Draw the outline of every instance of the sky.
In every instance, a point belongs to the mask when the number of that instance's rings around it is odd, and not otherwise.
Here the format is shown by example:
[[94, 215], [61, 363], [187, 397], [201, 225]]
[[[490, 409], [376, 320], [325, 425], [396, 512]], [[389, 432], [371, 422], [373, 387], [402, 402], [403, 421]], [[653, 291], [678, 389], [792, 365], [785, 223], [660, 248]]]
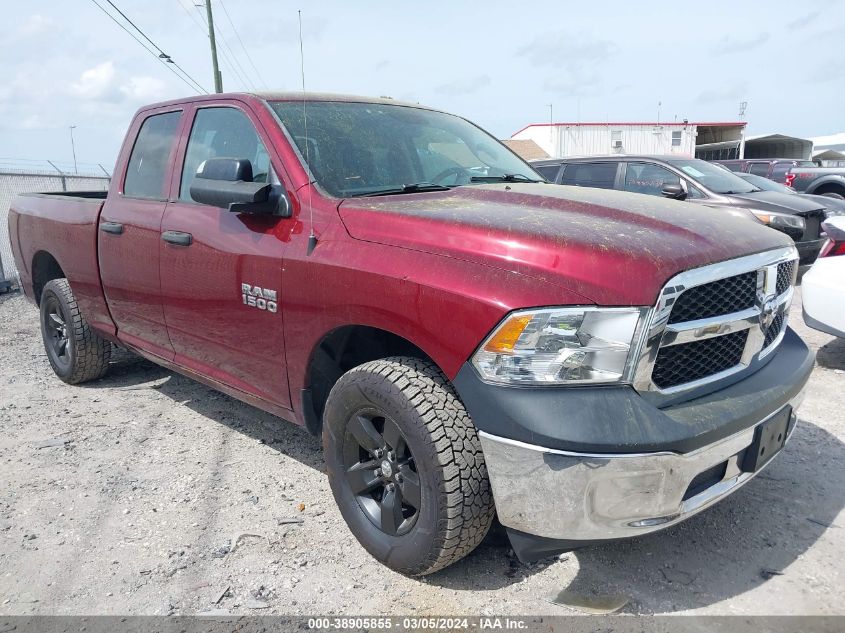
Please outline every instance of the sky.
[[[390, 97], [436, 107], [471, 119], [501, 139], [532, 122], [549, 122], [551, 104], [555, 121], [647, 121], [660, 120], [735, 121], [744, 100], [749, 134], [777, 132], [804, 137], [845, 132], [842, 97], [845, 92], [845, 2], [833, 0], [666, 2], [557, 2], [369, 1], [212, 0], [225, 90], [301, 90], [297, 10], [302, 9], [307, 90]], [[110, 172], [129, 122], [139, 106], [197, 93], [100, 10], [93, 0], [44, 0], [37, 2], [0, 2], [0, 162], [48, 159], [66, 164], [72, 163], [71, 125], [79, 164], [102, 164]], [[202, 0], [113, 0], [111, 1], [205, 90], [213, 89], [208, 37]], [[107, 0], [95, 0], [130, 29]]]

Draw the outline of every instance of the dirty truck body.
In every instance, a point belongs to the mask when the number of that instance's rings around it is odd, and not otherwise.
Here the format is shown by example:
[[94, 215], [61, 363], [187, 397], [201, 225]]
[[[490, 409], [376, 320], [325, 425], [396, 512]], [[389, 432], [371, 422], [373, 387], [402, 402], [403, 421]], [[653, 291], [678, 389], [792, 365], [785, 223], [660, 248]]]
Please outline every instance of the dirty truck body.
[[606, 540], [635, 536], [672, 525], [717, 502], [753, 477], [786, 442], [813, 362], [812, 353], [787, 325], [798, 256], [789, 238], [773, 230], [670, 200], [549, 184], [494, 139], [463, 119], [417, 106], [332, 95], [231, 94], [158, 104], [138, 111], [128, 132], [107, 194], [23, 195], [11, 207], [9, 230], [24, 292], [39, 305], [47, 355], [58, 376], [72, 384], [104, 375], [112, 342], [321, 435], [333, 494], [351, 531], [376, 558], [404, 574], [429, 574], [473, 551], [497, 515], [523, 560]]

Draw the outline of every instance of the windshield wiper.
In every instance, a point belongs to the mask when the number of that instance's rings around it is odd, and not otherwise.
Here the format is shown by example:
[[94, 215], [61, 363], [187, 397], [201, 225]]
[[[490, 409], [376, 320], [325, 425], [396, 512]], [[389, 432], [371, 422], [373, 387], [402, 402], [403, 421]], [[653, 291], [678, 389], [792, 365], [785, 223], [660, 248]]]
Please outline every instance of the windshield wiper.
[[472, 182], [528, 182], [533, 183], [542, 182], [542, 180], [531, 178], [522, 174], [503, 174], [505, 175], [489, 176], [474, 176], [469, 180]]
[[449, 186], [426, 182], [405, 184], [400, 187], [395, 187], [355, 193], [347, 197], [379, 196], [431, 191], [446, 191], [452, 188]]

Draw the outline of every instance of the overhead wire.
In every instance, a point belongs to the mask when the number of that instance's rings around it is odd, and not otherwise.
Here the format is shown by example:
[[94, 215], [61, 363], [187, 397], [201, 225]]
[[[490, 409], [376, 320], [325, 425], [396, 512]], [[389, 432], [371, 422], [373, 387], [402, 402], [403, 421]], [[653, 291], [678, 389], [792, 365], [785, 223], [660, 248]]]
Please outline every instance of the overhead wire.
[[188, 16], [191, 20], [200, 30], [207, 39], [208, 37], [207, 26], [205, 29], [202, 23], [198, 21], [195, 15], [185, 6], [181, 0], [174, 0], [182, 9]]
[[[244, 75], [235, 64], [232, 59], [231, 49], [227, 41], [223, 37], [217, 24], [215, 24], [214, 29], [217, 40], [221, 45], [217, 49], [223, 60], [229, 68], [245, 90], [255, 90], [255, 86]], [[205, 26], [206, 30], [208, 29], [208, 23], [206, 17], [201, 9], [203, 5], [195, 5], [198, 14]]]
[[167, 63], [171, 63], [180, 71], [192, 82], [202, 90], [204, 91], [201, 85], [192, 78], [179, 64], [175, 62], [170, 55], [166, 53], [141, 29], [111, 0], [106, 0], [106, 2], [118, 12], [134, 29], [156, 49], [159, 51], [160, 57], [162, 59]]
[[150, 48], [124, 25], [95, 0], [91, 0], [99, 9], [137, 42], [141, 46], [193, 91], [207, 94], [207, 91], [186, 72], [184, 77], [176, 71], [171, 64]]
[[251, 57], [230, 16], [225, 4], [224, 4], [223, 0], [218, 0], [230, 25], [244, 52], [256, 76], [265, 89], [269, 89], [267, 84], [260, 72], [257, 68]]

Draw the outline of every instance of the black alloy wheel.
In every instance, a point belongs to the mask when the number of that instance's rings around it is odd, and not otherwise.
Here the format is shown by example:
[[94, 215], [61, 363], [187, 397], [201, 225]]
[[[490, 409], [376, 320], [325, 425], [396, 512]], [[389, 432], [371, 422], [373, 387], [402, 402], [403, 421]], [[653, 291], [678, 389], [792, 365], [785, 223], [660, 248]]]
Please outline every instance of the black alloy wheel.
[[69, 384], [76, 384], [97, 379], [105, 375], [108, 370], [111, 353], [111, 343], [102, 338], [92, 329], [83, 316], [67, 279], [61, 278], [51, 280], [44, 285], [39, 299], [41, 334], [47, 358], [56, 375], [63, 381]]
[[349, 420], [344, 441], [344, 460], [345, 476], [357, 502], [369, 520], [382, 531], [391, 536], [400, 536], [409, 532], [416, 522], [421, 504], [421, 486], [414, 459], [406, 439], [395, 422], [385, 414], [372, 407], [358, 412]]
[[70, 367], [71, 361], [67, 319], [61, 303], [56, 295], [50, 294], [44, 298], [44, 327], [45, 335], [44, 340], [46, 350], [53, 362], [61, 368], [65, 370]]
[[470, 553], [486, 535], [494, 515], [493, 497], [478, 433], [450, 382], [430, 360], [396, 356], [366, 362], [349, 370], [340, 377], [330, 391], [323, 416], [323, 442], [328, 477], [337, 505], [352, 534], [371, 555], [394, 571], [413, 576], [430, 574], [451, 564]]

